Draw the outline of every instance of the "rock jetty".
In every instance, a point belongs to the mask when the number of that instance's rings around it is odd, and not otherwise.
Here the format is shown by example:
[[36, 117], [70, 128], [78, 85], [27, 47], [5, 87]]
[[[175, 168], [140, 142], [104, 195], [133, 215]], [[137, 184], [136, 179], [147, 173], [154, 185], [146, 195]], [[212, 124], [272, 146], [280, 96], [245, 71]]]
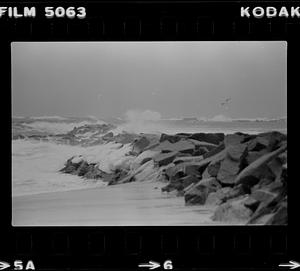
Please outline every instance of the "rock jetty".
[[[85, 179], [100, 179], [112, 185], [137, 181], [160, 181], [166, 184], [161, 191], [165, 193], [176, 193], [178, 197], [182, 197], [182, 204], [187, 206], [194, 205], [208, 205], [216, 207], [211, 220], [226, 223], [276, 225], [282, 225], [287, 224], [287, 136], [279, 132], [271, 132], [254, 135], [239, 133], [225, 135], [221, 133], [180, 133], [172, 135], [162, 134], [160, 136], [148, 134], [133, 134], [123, 133], [116, 135], [109, 132], [109, 127], [102, 127], [101, 133], [107, 132], [98, 140], [98, 144], [117, 144], [109, 155], [116, 155], [122, 151], [122, 157], [119, 158], [118, 163], [112, 163], [108, 169], [104, 165], [110, 159], [90, 160], [83, 155], [71, 157], [66, 161], [65, 165], [60, 171], [64, 173], [77, 175]], [[70, 136], [84, 130], [87, 126], [68, 133]]]

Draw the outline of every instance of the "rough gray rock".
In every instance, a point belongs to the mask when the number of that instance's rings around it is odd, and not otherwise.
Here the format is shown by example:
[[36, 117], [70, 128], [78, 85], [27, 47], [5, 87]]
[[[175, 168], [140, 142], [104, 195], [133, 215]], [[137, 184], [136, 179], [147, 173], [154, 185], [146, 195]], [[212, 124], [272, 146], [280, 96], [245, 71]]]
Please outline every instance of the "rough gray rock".
[[278, 206], [277, 210], [273, 212], [270, 218], [266, 221], [266, 225], [287, 225], [288, 221], [287, 216], [287, 201], [284, 201]]
[[229, 134], [225, 136], [224, 141], [225, 147], [241, 144], [241, 142], [245, 140], [245, 136], [241, 134], [236, 133], [234, 134]]
[[164, 141], [160, 143], [160, 144], [153, 148], [152, 149], [153, 151], [170, 152], [180, 152], [186, 154], [193, 154], [194, 151], [196, 147], [194, 144], [188, 141], [184, 140], [180, 140], [175, 143], [171, 143], [168, 141]]
[[220, 189], [219, 189], [215, 192], [210, 193], [208, 196], [205, 204], [210, 205], [218, 205], [222, 203], [223, 203], [224, 199], [232, 190], [232, 188], [228, 187], [224, 187]]
[[248, 149], [249, 151], [258, 152], [262, 150], [267, 148], [269, 144], [269, 142], [268, 138], [261, 136], [257, 136], [256, 138], [251, 141], [248, 145]]
[[221, 183], [226, 184], [233, 184], [235, 183], [235, 179], [240, 170], [240, 162], [234, 161], [228, 158], [225, 158], [221, 163], [218, 173], [217, 178]]
[[164, 192], [170, 192], [174, 190], [181, 191], [183, 190], [192, 184], [193, 184], [199, 181], [199, 180], [200, 179], [195, 176], [186, 176], [172, 181], [167, 185], [161, 189], [163, 193]]
[[217, 145], [223, 141], [224, 139], [224, 134], [222, 133], [194, 133], [188, 138], [200, 141], [202, 141], [210, 143]]
[[81, 177], [85, 179], [101, 179], [105, 180], [106, 174], [106, 173], [102, 171], [98, 168], [97, 164], [93, 163], [90, 164], [83, 160], [77, 163], [72, 163], [73, 157], [70, 157], [65, 164], [64, 168], [61, 169], [60, 172], [76, 175]]
[[144, 136], [138, 139], [135, 139], [133, 143], [133, 150], [132, 148], [133, 153], [139, 154], [143, 152], [148, 145], [149, 147], [150, 141]]
[[196, 184], [189, 190], [186, 192], [184, 196], [186, 205], [197, 205], [195, 204], [201, 205], [205, 204], [207, 198], [209, 194], [216, 191], [221, 187], [219, 183], [217, 182], [215, 178], [211, 178], [203, 180], [202, 180]]
[[175, 152], [161, 153], [153, 157], [153, 161], [159, 166], [162, 166], [170, 164], [175, 158], [177, 154], [177, 152], [173, 151]]
[[248, 149], [247, 151], [247, 146], [244, 144], [234, 144], [236, 145], [231, 145], [226, 148], [227, 154], [227, 155], [230, 159], [234, 161], [239, 162], [241, 163], [242, 159], [244, 159], [247, 155]]
[[160, 142], [169, 141], [171, 143], [175, 143], [181, 140], [182, 138], [182, 136], [178, 135], [172, 135], [164, 134], [165, 133], [161, 134], [160, 140], [159, 140]]
[[278, 193], [271, 192], [269, 189], [257, 189], [251, 193], [251, 198], [259, 202], [268, 202], [274, 199], [278, 196]]
[[248, 151], [248, 153], [245, 159], [248, 165], [252, 163], [265, 154], [269, 152], [265, 149], [264, 149], [260, 151]]
[[204, 159], [206, 159], [210, 157], [214, 157], [216, 154], [221, 153], [225, 153], [222, 151], [226, 148], [225, 147], [224, 143], [220, 143], [218, 146], [210, 151], [207, 152], [203, 154]]
[[237, 184], [242, 183], [246, 176], [255, 175], [256, 172], [263, 166], [272, 160], [280, 154], [286, 151], [287, 147], [288, 146], [284, 145], [283, 146], [276, 150], [270, 153], [268, 153], [264, 155], [252, 163], [241, 171], [235, 180], [236, 185]]
[[232, 202], [227, 202], [220, 205], [216, 210], [213, 216], [212, 215], [212, 220], [216, 221], [227, 222], [237, 222], [244, 223], [248, 221], [252, 214], [252, 211], [244, 205], [245, 202], [248, 198], [248, 196], [243, 196], [243, 197], [230, 201]]

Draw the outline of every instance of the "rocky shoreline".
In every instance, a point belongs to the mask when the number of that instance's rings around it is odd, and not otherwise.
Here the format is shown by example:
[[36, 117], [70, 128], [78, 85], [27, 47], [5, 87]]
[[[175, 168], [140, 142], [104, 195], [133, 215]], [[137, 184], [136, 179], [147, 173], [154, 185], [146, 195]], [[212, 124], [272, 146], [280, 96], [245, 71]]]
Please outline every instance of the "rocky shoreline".
[[[111, 131], [101, 136], [93, 145], [100, 144], [111, 144], [112, 150], [108, 155], [112, 153], [121, 154], [117, 164], [112, 164], [109, 168], [101, 166], [101, 161], [88, 159], [85, 155], [74, 156], [69, 158], [60, 172], [79, 176], [85, 179], [101, 179], [109, 185], [114, 185], [138, 181], [158, 181], [167, 183], [161, 190], [165, 193], [174, 193], [179, 197], [183, 197], [183, 205], [207, 205], [216, 207], [211, 220], [227, 223], [275, 225], [287, 225], [287, 136], [279, 132], [271, 132], [254, 135], [239, 133], [225, 135], [221, 133], [181, 133], [173, 135], [135, 134], [123, 133], [114, 135]], [[77, 131], [72, 133], [74, 138]], [[104, 127], [108, 132], [108, 127]]]

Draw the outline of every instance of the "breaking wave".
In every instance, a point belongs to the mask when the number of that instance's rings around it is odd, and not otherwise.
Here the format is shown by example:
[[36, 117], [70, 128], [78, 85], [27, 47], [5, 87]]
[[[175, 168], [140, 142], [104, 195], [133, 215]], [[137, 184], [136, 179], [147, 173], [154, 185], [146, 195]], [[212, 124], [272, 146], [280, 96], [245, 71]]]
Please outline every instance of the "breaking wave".
[[80, 154], [86, 150], [83, 147], [58, 144], [48, 142], [44, 142], [24, 140], [13, 140], [12, 145], [12, 180], [13, 196], [63, 191], [83, 189], [93, 187], [105, 186], [106, 184], [100, 180], [96, 181], [83, 181], [80, 177], [71, 175], [63, 174], [58, 172], [63, 166], [66, 160], [73, 155]]

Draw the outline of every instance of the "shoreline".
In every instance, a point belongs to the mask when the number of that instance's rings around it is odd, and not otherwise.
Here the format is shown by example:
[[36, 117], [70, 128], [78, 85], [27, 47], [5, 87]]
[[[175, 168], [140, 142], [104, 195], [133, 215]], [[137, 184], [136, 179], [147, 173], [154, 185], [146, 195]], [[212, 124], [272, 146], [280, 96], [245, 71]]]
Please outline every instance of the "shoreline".
[[[12, 225], [16, 227], [23, 226], [181, 226], [188, 225], [192, 226], [207, 225], [217, 225], [221, 223], [210, 221], [209, 217], [213, 214], [213, 208], [206, 206], [183, 206], [181, 198], [174, 195], [169, 195], [161, 193], [160, 188], [165, 185], [164, 183], [150, 182], [146, 182], [122, 184], [114, 186], [92, 189], [85, 189], [73, 191], [55, 192], [33, 195], [17, 196], [13, 198], [12, 208], [13, 210]], [[121, 197], [114, 203], [107, 201], [112, 195]]]

